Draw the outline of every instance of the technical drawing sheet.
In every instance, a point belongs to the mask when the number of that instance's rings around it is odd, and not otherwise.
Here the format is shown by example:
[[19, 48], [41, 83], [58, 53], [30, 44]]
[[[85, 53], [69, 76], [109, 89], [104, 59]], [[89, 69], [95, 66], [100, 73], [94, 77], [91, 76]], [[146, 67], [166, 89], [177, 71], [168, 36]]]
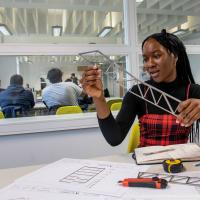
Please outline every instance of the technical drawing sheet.
[[1, 190], [0, 195], [0, 200], [43, 200], [47, 199], [49, 200], [54, 199], [58, 200], [85, 199], [89, 200], [92, 199], [98, 200], [99, 199], [105, 200], [120, 199], [147, 199], [158, 199], [162, 196], [164, 200], [166, 196], [170, 198], [176, 197], [178, 200], [177, 194], [179, 194], [183, 197], [190, 197], [200, 199], [200, 188], [198, 189], [192, 186], [176, 185], [175, 184], [171, 185], [166, 189], [136, 188], [132, 188], [124, 187], [118, 184], [118, 180], [123, 180], [124, 178], [137, 177], [139, 171], [146, 171], [149, 166], [137, 166], [133, 161], [133, 164], [117, 163], [104, 161], [69, 159], [65, 158], [42, 168], [17, 180], [12, 184], [6, 188]]

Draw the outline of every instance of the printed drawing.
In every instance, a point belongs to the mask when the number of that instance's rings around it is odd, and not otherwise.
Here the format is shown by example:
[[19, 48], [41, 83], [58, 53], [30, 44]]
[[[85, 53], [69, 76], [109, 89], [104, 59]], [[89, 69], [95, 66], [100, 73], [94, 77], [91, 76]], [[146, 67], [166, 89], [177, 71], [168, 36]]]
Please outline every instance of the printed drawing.
[[84, 166], [60, 180], [60, 182], [73, 183], [80, 183], [80, 184], [89, 182], [92, 179], [105, 170], [105, 168], [92, 167], [86, 166]]

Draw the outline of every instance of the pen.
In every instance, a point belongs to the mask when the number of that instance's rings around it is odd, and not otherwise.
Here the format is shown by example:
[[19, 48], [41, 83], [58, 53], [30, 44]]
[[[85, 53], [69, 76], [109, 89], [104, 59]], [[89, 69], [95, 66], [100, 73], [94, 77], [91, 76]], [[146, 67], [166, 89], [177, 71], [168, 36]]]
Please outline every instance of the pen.
[[164, 179], [160, 179], [157, 177], [153, 177], [155, 178], [127, 178], [123, 180], [118, 181], [118, 183], [122, 185], [122, 186], [129, 187], [139, 187], [156, 188], [158, 189], [165, 188], [167, 187], [167, 183], [169, 183]]
[[176, 150], [172, 148], [171, 149], [159, 150], [160, 151], [151, 152], [143, 153], [143, 155], [151, 155], [161, 153], [172, 151]]

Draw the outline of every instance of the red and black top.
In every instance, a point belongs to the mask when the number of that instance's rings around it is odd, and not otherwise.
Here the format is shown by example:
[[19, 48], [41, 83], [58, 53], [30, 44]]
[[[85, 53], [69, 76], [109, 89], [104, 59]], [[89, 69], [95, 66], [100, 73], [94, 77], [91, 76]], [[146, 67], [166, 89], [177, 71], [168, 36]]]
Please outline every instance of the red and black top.
[[[151, 104], [136, 96], [129, 92], [127, 92], [123, 99], [122, 107], [117, 116], [115, 120], [111, 113], [106, 119], [98, 119], [100, 128], [107, 142], [113, 146], [119, 145], [124, 139], [128, 133], [137, 115], [140, 123], [141, 139], [140, 144], [141, 146], [158, 145], [163, 145], [185, 143], [188, 141], [188, 136], [192, 128], [186, 128], [176, 124], [176, 118], [165, 111]], [[182, 101], [188, 98], [196, 98], [200, 99], [200, 85], [196, 84], [191, 84], [189, 90], [187, 85], [182, 85], [182, 83], [176, 79], [176, 80], [170, 83], [157, 83], [152, 80], [147, 81], [147, 83], [169, 94]], [[174, 110], [178, 106], [177, 102], [173, 101], [170, 104]], [[161, 100], [159, 104], [160, 106], [168, 108], [166, 102]], [[131, 90], [139, 94], [138, 87], [134, 85]], [[159, 98], [159, 94], [155, 93], [154, 96]], [[141, 85], [141, 89], [145, 90], [145, 86]]]
[[[188, 139], [188, 137], [191, 131], [191, 127], [186, 127], [182, 126], [178, 123], [176, 123], [176, 118], [174, 115], [165, 113], [161, 114], [150, 114], [148, 111], [147, 103], [145, 101], [146, 109], [146, 114], [139, 118], [140, 132], [140, 147], [156, 145], [161, 145], [166, 146], [164, 145], [178, 144], [187, 143]], [[185, 99], [188, 99], [189, 95], [190, 88], [190, 84], [189, 84], [186, 91], [185, 92]], [[149, 92], [149, 96], [152, 97], [152, 96]], [[147, 94], [147, 100], [148, 98], [148, 92]]]

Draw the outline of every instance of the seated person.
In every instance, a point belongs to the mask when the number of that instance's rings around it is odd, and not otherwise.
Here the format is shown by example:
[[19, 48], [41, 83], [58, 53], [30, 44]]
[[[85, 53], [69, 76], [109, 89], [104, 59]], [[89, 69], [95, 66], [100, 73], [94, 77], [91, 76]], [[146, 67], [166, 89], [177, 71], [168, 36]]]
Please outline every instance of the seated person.
[[[170, 105], [174, 111], [177, 107], [177, 116], [170, 114], [166, 111], [169, 107], [164, 98], [160, 98], [160, 93], [154, 93], [155, 98], [162, 107], [158, 107], [140, 98], [139, 98], [141, 90], [144, 95], [146, 100], [152, 100], [152, 92], [147, 93], [148, 90], [144, 84], [137, 85], [133, 85], [126, 94], [123, 99], [122, 105], [121, 109], [115, 118], [112, 114], [107, 104], [103, 91], [103, 86], [101, 69], [96, 66], [88, 67], [83, 74], [81, 81], [83, 89], [93, 98], [96, 109], [100, 128], [105, 138], [110, 145], [115, 146], [121, 144], [127, 135], [137, 115], [139, 120], [140, 132], [140, 147], [156, 145], [167, 145], [187, 143], [192, 131], [192, 125], [195, 121], [200, 119], [200, 86], [195, 83], [191, 70], [187, 53], [184, 45], [180, 39], [176, 36], [163, 30], [161, 33], [156, 33], [149, 36], [142, 42], [142, 51], [144, 66], [151, 79], [145, 82], [163, 91], [181, 100], [179, 104], [174, 101], [170, 101]], [[197, 129], [197, 134], [199, 134], [199, 129]]]
[[105, 88], [104, 91], [104, 97], [110, 97], [110, 94], [108, 88]]
[[[79, 105], [78, 102], [78, 98], [82, 96], [83, 98], [86, 94], [82, 91], [84, 90], [72, 82], [62, 82], [62, 76], [63, 74], [61, 70], [57, 68], [54, 68], [48, 71], [47, 77], [51, 84], [43, 89], [42, 92], [42, 99], [45, 103], [49, 109], [51, 114], [54, 114], [56, 109], [61, 106], [72, 105], [73, 106]], [[50, 111], [55, 110], [52, 112]]]
[[24, 114], [28, 111], [35, 105], [34, 98], [32, 92], [24, 89], [23, 84], [23, 78], [21, 75], [15, 74], [17, 75], [13, 75], [10, 79], [10, 84], [4, 92], [3, 90], [0, 94], [0, 105], [4, 114], [6, 118], [12, 117], [16, 117], [15, 114], [14, 112], [13, 114], [13, 109], [19, 110], [20, 114]]
[[70, 78], [74, 84], [75, 83], [77, 86], [78, 84], [78, 79], [75, 74], [76, 73], [72, 73]]
[[84, 97], [79, 97], [78, 100], [79, 105], [83, 111], [87, 111], [88, 110], [88, 106], [93, 103], [93, 101], [92, 97], [86, 96]]

